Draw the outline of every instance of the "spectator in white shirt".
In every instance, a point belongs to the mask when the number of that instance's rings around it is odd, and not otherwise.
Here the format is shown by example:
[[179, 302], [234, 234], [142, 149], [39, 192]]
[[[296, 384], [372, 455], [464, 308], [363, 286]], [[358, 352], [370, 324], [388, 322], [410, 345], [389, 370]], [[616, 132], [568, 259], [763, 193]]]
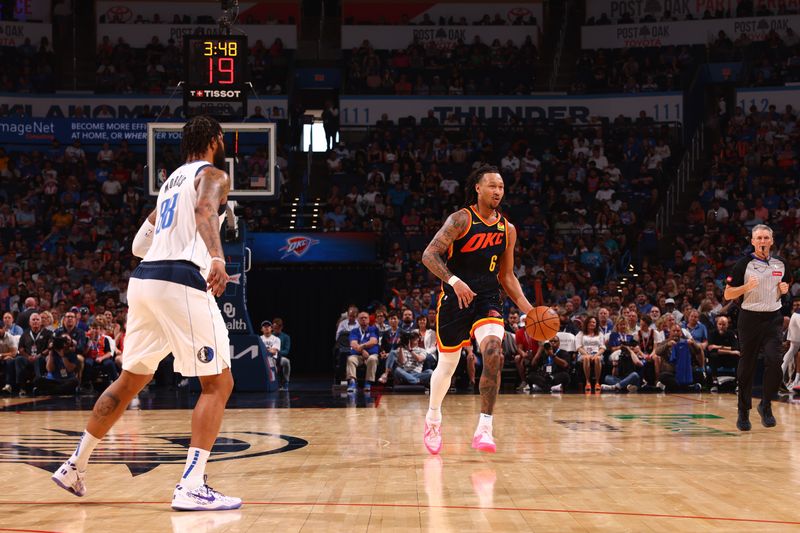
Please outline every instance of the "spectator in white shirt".
[[601, 147], [595, 146], [592, 150], [592, 154], [589, 160], [590, 162], [594, 161], [596, 168], [602, 171], [608, 166], [608, 160], [606, 156], [602, 152]]
[[342, 163], [336, 151], [330, 150], [327, 157], [326, 162], [327, 166], [330, 173], [338, 173], [342, 171]]
[[111, 163], [114, 159], [114, 152], [110, 148], [108, 143], [104, 143], [101, 150], [97, 153], [97, 162], [106, 162]]
[[714, 220], [719, 223], [724, 223], [728, 220], [729, 216], [727, 209], [723, 206], [721, 206], [719, 200], [715, 198], [712, 202], [712, 204], [707, 214], [707, 220]]
[[582, 364], [585, 377], [585, 392], [591, 392], [591, 372], [593, 366], [595, 373], [595, 384], [594, 389], [596, 393], [600, 393], [600, 381], [603, 358], [603, 354], [605, 350], [605, 338], [603, 334], [599, 332], [597, 318], [590, 315], [585, 321], [582, 331], [576, 337], [575, 342], [578, 353], [578, 362]]
[[662, 161], [667, 161], [671, 156], [671, 150], [669, 145], [665, 143], [664, 139], [658, 139], [657, 143], [654, 149], [655, 154], [659, 156]]
[[535, 156], [532, 149], [527, 149], [524, 157], [521, 162], [521, 168], [523, 173], [530, 174], [534, 174], [538, 172], [541, 166], [541, 163]]
[[349, 159], [350, 155], [350, 151], [346, 147], [344, 141], [340, 141], [334, 150], [337, 154], [340, 159], [344, 160]]
[[610, 186], [609, 182], [604, 180], [596, 192], [595, 197], [598, 202], [607, 202], [611, 200], [613, 196], [615, 191]]
[[64, 154], [67, 161], [75, 163], [81, 161], [85, 162], [86, 156], [84, 150], [82, 149], [80, 140], [76, 139], [72, 145], [68, 146], [65, 150]]
[[458, 181], [454, 180], [452, 177], [448, 176], [440, 182], [440, 188], [444, 190], [449, 194], [454, 194], [457, 189], [458, 189], [459, 185]]
[[339, 322], [337, 327], [336, 338], [338, 339], [339, 335], [344, 332], [350, 333], [350, 331], [358, 326], [357, 318], [358, 312], [358, 307], [353, 305], [348, 307], [348, 309], [345, 315]]
[[605, 167], [604, 172], [612, 183], [616, 183], [619, 182], [621, 175], [621, 170], [617, 167], [613, 161], [608, 161], [606, 169]]
[[266, 348], [268, 356], [277, 359], [281, 346], [281, 342], [280, 338], [272, 334], [272, 324], [269, 320], [265, 320], [261, 324], [262, 335], [260, 337]]
[[520, 161], [518, 157], [514, 154], [512, 150], [508, 150], [507, 155], [501, 159], [501, 169], [503, 172], [512, 173], [520, 168]]

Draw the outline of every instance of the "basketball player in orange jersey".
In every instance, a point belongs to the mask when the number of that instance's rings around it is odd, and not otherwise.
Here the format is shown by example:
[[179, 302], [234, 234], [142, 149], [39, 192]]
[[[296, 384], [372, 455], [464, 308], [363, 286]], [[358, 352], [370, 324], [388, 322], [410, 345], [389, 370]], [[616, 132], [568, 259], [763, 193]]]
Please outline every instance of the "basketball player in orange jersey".
[[450, 215], [424, 251], [422, 260], [426, 267], [442, 281], [442, 289], [439, 296], [436, 329], [439, 352], [438, 364], [431, 379], [429, 407], [425, 420], [424, 443], [430, 454], [438, 454], [442, 447], [441, 426], [442, 422], [441, 405], [459, 361], [462, 348], [470, 344], [473, 334], [483, 356], [483, 372], [480, 380], [481, 410], [479, 421], [472, 442], [472, 448], [491, 453], [497, 451], [492, 432], [492, 418], [499, 387], [503, 361], [502, 344], [504, 329], [499, 290], [501, 286], [521, 311], [527, 314], [533, 307], [526, 298], [513, 271], [516, 230], [498, 210], [504, 194], [504, 183], [498, 169], [492, 166], [482, 166], [468, 177], [466, 189], [466, 207]]

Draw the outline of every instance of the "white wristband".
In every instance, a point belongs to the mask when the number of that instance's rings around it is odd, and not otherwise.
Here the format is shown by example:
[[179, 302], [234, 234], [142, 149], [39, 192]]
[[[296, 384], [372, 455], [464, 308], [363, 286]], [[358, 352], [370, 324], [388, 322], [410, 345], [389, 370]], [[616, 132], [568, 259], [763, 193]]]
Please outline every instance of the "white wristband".
[[223, 263], [223, 265], [226, 263], [224, 258], [218, 257], [211, 257], [211, 262], [217, 261]]
[[456, 275], [452, 275], [447, 282], [450, 286], [454, 286], [456, 282], [461, 281]]

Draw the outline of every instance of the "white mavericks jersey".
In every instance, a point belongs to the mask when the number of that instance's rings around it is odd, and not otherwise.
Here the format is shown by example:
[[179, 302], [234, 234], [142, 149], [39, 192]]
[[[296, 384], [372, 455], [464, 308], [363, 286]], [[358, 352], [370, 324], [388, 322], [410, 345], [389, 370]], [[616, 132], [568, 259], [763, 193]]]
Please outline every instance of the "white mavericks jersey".
[[195, 178], [202, 169], [212, 165], [206, 161], [194, 161], [183, 165], [176, 169], [163, 184], [160, 189], [156, 206], [156, 220], [152, 243], [142, 262], [170, 260], [182, 260], [192, 262], [204, 271], [208, 269], [210, 261], [210, 255], [202, 238], [198, 233], [195, 220], [195, 210], [198, 195], [195, 185]]

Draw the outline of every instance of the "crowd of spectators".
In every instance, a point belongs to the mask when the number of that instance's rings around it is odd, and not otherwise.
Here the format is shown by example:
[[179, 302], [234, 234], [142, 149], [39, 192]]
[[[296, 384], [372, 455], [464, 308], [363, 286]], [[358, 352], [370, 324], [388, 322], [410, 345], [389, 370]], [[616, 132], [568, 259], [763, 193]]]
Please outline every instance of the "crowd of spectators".
[[[113, 9], [99, 16], [99, 23], [116, 24], [171, 24], [176, 25], [181, 24], [214, 25], [218, 24], [218, 15], [207, 14], [203, 15], [197, 15], [193, 18], [187, 14], [172, 13], [171, 17], [167, 15], [163, 17], [156, 12], [151, 16], [140, 14], [133, 17], [130, 10], [122, 9]], [[236, 22], [244, 25], [259, 24], [295, 24], [295, 18], [290, 15], [284, 17], [262, 10], [258, 10], [237, 17]]]
[[[714, 271], [729, 266], [738, 252], [738, 247], [756, 223], [768, 224], [773, 228], [778, 246], [776, 252], [788, 261], [794, 273], [800, 266], [800, 242], [796, 231], [800, 225], [798, 199], [800, 195], [796, 178], [800, 165], [798, 150], [800, 143], [800, 124], [796, 110], [790, 104], [780, 111], [771, 104], [765, 112], [752, 105], [747, 111], [737, 107], [733, 113], [721, 116], [721, 136], [712, 148], [712, 157], [707, 179], [703, 181], [699, 195], [689, 209], [686, 226], [678, 241], [684, 247], [696, 248], [695, 257], [707, 256], [702, 260], [703, 270]], [[791, 292], [794, 297], [800, 291], [800, 282], [795, 281]]]
[[[439, 282], [421, 265], [421, 253], [447, 214], [461, 207], [463, 179], [475, 163], [498, 162], [507, 185], [502, 210], [518, 228], [515, 271], [529, 300], [539, 299], [557, 309], [562, 325], [558, 340], [546, 347], [519, 334], [518, 313], [507, 298], [504, 303], [507, 331], [515, 336], [516, 348], [509, 338], [504, 348], [508, 369], [517, 369], [516, 382], [521, 390], [562, 390], [570, 384], [586, 388], [587, 392], [653, 390], [732, 389], [738, 354], [735, 330], [739, 304], [724, 301], [722, 294], [729, 268], [748, 250], [750, 232], [756, 224], [767, 223], [775, 230], [776, 252], [786, 260], [795, 279], [784, 307], [785, 316], [800, 308], [800, 191], [796, 182], [800, 128], [797, 113], [790, 105], [780, 113], [773, 106], [765, 112], [737, 110], [720, 118], [721, 141], [713, 146], [712, 163], [696, 200], [674, 226], [668, 245], [661, 245], [651, 218], [659, 201], [659, 188], [645, 170], [644, 153], [672, 156], [668, 143], [652, 135], [652, 126], [637, 130], [635, 125], [615, 141], [614, 129], [562, 127], [562, 131], [551, 132], [552, 144], [539, 144], [528, 129], [477, 127], [455, 134], [444, 129], [431, 116], [416, 128], [383, 120], [362, 142], [335, 148], [327, 158], [336, 187], [328, 199], [329, 212], [324, 216], [326, 230], [371, 230], [382, 236], [388, 277], [387, 293], [368, 307], [380, 334], [387, 311], [434, 323]], [[474, 383], [480, 358], [475, 345], [463, 353], [463, 384]], [[376, 376], [395, 362], [386, 347], [376, 350]], [[629, 160], [634, 146], [639, 146], [634, 165]], [[388, 374], [403, 382], [407, 380], [396, 372]]]
[[781, 33], [771, 29], [763, 40], [753, 41], [746, 33], [742, 33], [735, 41], [730, 38], [725, 31], [720, 30], [709, 43], [708, 47], [709, 57], [712, 61], [744, 61], [750, 75], [749, 84], [758, 86], [781, 85], [788, 81], [797, 81], [800, 64], [800, 39], [795, 31], [790, 27]]
[[[78, 140], [66, 148], [55, 141], [45, 151], [0, 151], [0, 308], [19, 323], [24, 331], [6, 329], [5, 335], [25, 335], [32, 326], [31, 313], [35, 311], [42, 328], [51, 331], [66, 327], [73, 341], [63, 347], [74, 365], [81, 364], [60, 375], [59, 358], [54, 371], [47, 366], [44, 351], [52, 349], [46, 343], [38, 347], [41, 367], [32, 363], [25, 368], [27, 378], [43, 378], [49, 372], [59, 378], [81, 376], [82, 367], [109, 360], [101, 368], [113, 379], [115, 357], [124, 349], [127, 280], [137, 261], [131, 254], [132, 228], [136, 228], [146, 213], [147, 198], [142, 194], [143, 174], [141, 156], [134, 155], [124, 144], [115, 148], [105, 146], [95, 153], [87, 153]], [[31, 392], [30, 382], [16, 383], [6, 366], [6, 383], [15, 391]], [[19, 356], [32, 357], [30, 350], [24, 355], [21, 340]]]
[[483, 42], [477, 35], [471, 43], [458, 42], [454, 47], [440, 47], [434, 42], [426, 44], [416, 42], [403, 49], [391, 50], [377, 50], [366, 40], [357, 48], [345, 53], [346, 77], [346, 92], [350, 94], [448, 95], [492, 94], [530, 94], [534, 89], [534, 75], [538, 57], [537, 47], [529, 36], [520, 47], [509, 41], [503, 43], [497, 38], [491, 44]]
[[658, 48], [637, 48], [613, 50], [582, 50], [575, 64], [575, 79], [570, 88], [572, 94], [613, 92], [631, 93], [684, 90], [694, 78], [698, 66], [704, 62], [705, 49], [701, 46], [666, 46]]
[[55, 66], [55, 57], [51, 43], [47, 37], [43, 37], [39, 43], [34, 43], [27, 37], [19, 46], [0, 46], [0, 61], [4, 67], [0, 73], [0, 92], [13, 93], [49, 93], [55, 90], [54, 74]]
[[672, 166], [673, 156], [668, 133], [643, 114], [635, 123], [619, 118], [609, 125], [598, 121], [586, 126], [503, 123], [489, 124], [478, 119], [467, 120], [468, 127], [448, 129], [432, 113], [418, 124], [395, 124], [384, 118], [363, 138], [348, 145], [343, 142], [330, 151], [327, 160], [333, 184], [323, 219], [326, 231], [373, 231], [381, 237], [388, 282], [386, 301], [389, 309], [410, 309], [414, 316], [427, 314], [434, 306], [438, 283], [421, 264], [421, 253], [447, 214], [461, 207], [465, 176], [477, 165], [496, 161], [507, 183], [503, 210], [518, 227], [517, 273], [530, 299], [539, 287], [546, 302], [557, 302], [592, 290], [598, 299], [601, 292], [621, 306], [621, 299], [632, 295], [632, 286], [621, 286], [614, 279], [627, 272], [631, 262], [645, 262], [656, 254], [657, 237], [652, 219], [665, 184], [664, 169]]
[[743, 44], [741, 37], [733, 45], [735, 49], [746, 50], [745, 56], [750, 74], [750, 85], [755, 86], [779, 86], [787, 83], [800, 81], [800, 37], [789, 27], [783, 37], [773, 31], [769, 33], [768, 38], [764, 41], [748, 43], [746, 38]]
[[440, 16], [435, 19], [428, 13], [424, 13], [421, 19], [416, 21], [407, 15], [401, 15], [400, 19], [395, 22], [390, 22], [386, 17], [372, 18], [361, 14], [352, 16], [345, 16], [344, 25], [387, 25], [391, 24], [404, 25], [433, 26], [466, 26], [471, 25], [476, 26], [537, 25], [537, 18], [532, 14], [518, 14], [504, 17], [499, 13], [495, 13], [493, 17], [487, 13], [478, 19], [470, 20], [465, 16], [452, 15], [446, 16]]
[[585, 25], [603, 25], [666, 22], [685, 20], [705, 20], [750, 17], [754, 16], [763, 17], [782, 15], [794, 15], [800, 13], [800, 8], [795, 2], [770, 2], [759, 0], [738, 0], [734, 9], [719, 7], [715, 9], [705, 9], [701, 15], [697, 17], [689, 10], [682, 16], [669, 10], [664, 10], [661, 15], [650, 13], [635, 17], [633, 11], [626, 11], [616, 19], [611, 19], [607, 13], [602, 13], [598, 18], [588, 17]]

